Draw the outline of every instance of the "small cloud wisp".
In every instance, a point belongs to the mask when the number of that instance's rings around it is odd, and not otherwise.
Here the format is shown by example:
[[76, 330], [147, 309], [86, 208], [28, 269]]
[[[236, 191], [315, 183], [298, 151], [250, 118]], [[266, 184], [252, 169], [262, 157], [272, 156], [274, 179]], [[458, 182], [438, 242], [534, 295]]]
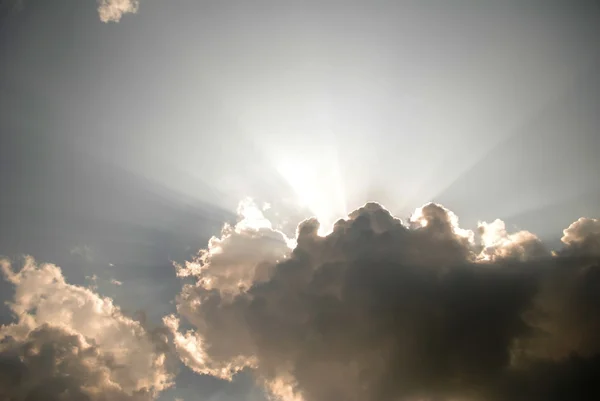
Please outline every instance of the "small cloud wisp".
[[100, 20], [105, 23], [112, 22], [119, 22], [124, 14], [133, 13], [137, 13], [139, 9], [139, 0], [98, 0], [98, 12]]

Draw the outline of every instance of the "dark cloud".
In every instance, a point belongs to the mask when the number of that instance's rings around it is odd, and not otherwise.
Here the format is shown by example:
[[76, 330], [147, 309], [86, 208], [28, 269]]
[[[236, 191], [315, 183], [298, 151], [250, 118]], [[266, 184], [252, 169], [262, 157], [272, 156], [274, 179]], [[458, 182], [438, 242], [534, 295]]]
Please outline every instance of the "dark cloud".
[[[507, 233], [503, 222], [481, 223], [477, 234], [460, 228], [455, 214], [434, 203], [418, 209], [405, 224], [376, 203], [370, 203], [337, 222], [329, 236], [318, 236], [319, 223], [313, 218], [300, 224], [294, 244], [267, 223], [260, 213], [245, 213], [239, 225], [226, 228], [197, 259], [178, 269], [181, 276], [196, 276], [197, 282], [185, 286], [178, 300], [178, 312], [195, 329], [180, 333], [178, 316], [165, 317], [182, 360], [198, 373], [227, 378], [244, 369], [253, 368], [257, 381], [282, 400], [328, 401], [443, 400], [600, 400], [600, 349], [600, 259], [598, 220], [582, 219], [565, 229], [564, 248], [551, 254], [536, 236], [527, 232]], [[278, 252], [267, 251], [270, 243]], [[284, 243], [290, 244], [282, 257]], [[232, 287], [239, 279], [241, 286]]]
[[111, 299], [97, 295], [92, 289], [68, 284], [58, 267], [25, 258], [21, 268], [15, 269], [4, 259], [1, 264], [5, 279], [14, 286], [14, 296], [9, 306], [17, 321], [0, 328], [0, 400], [22, 401], [57, 400], [113, 401], [152, 400], [172, 385], [174, 377], [169, 358], [172, 341], [182, 362], [195, 372], [223, 380], [250, 376], [277, 401], [346, 401], [425, 400], [505, 401], [510, 400], [563, 401], [600, 399], [600, 301], [600, 221], [581, 218], [563, 231], [562, 248], [551, 252], [534, 234], [524, 231], [510, 234], [501, 220], [479, 224], [477, 233], [460, 227], [458, 217], [440, 205], [429, 204], [418, 209], [405, 223], [374, 202], [365, 205], [334, 225], [329, 235], [322, 236], [318, 219], [303, 220], [292, 239], [274, 227], [257, 206], [247, 199], [239, 207], [240, 222], [225, 227], [194, 260], [177, 266], [177, 275], [188, 280], [177, 300], [177, 314], [164, 317], [165, 328], [150, 329], [143, 313], [136, 320], [124, 315]]

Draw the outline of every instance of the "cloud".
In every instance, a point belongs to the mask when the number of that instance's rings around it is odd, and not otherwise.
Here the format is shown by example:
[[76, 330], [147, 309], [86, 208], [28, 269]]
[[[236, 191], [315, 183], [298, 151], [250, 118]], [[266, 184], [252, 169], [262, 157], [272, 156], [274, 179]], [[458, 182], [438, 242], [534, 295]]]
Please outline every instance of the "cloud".
[[[532, 400], [547, 401], [600, 399], [600, 386], [595, 378], [600, 371], [600, 233], [597, 220], [581, 219], [564, 231], [563, 248], [551, 254], [534, 234], [528, 232], [508, 233], [503, 222], [480, 223], [477, 233], [460, 228], [457, 216], [440, 205], [428, 204], [419, 209], [405, 222], [393, 216], [381, 206], [371, 202], [336, 223], [330, 235], [318, 236], [319, 222], [313, 218], [300, 223], [294, 240], [273, 229], [256, 205], [246, 202], [241, 209], [241, 220], [236, 226], [226, 226], [191, 263], [177, 267], [179, 276], [195, 278], [194, 284], [185, 284], [177, 300], [178, 315], [164, 318], [182, 361], [196, 372], [229, 379], [241, 369], [252, 369], [258, 382], [277, 399], [286, 401], [485, 400]], [[183, 319], [194, 328], [183, 332], [178, 328]]]
[[177, 298], [177, 314], [164, 317], [164, 328], [148, 330], [142, 317], [136, 320], [124, 315], [111, 299], [99, 296], [94, 289], [67, 284], [59, 267], [26, 258], [19, 270], [3, 259], [1, 265], [5, 279], [16, 288], [9, 306], [17, 321], [0, 328], [0, 400], [31, 401], [41, 400], [150, 401], [173, 384], [174, 377], [169, 360], [173, 347], [182, 362], [196, 372], [227, 380], [242, 372], [251, 374], [274, 400], [293, 401], [397, 401], [431, 400], [498, 401], [512, 400], [555, 401], [600, 399], [600, 385], [596, 382], [600, 367], [600, 222], [593, 219], [581, 218], [564, 230], [561, 249], [548, 250], [536, 235], [526, 231], [509, 233], [501, 220], [479, 223], [476, 232], [460, 227], [458, 216], [439, 204], [429, 204], [419, 208], [405, 221], [395, 217], [379, 204], [368, 203], [334, 224], [330, 234], [323, 236], [316, 218], [300, 222], [293, 239], [274, 227], [264, 214], [264, 209], [248, 199], [240, 203], [238, 223], [226, 225], [192, 261], [176, 266], [177, 274], [186, 282]]
[[119, 22], [124, 14], [133, 13], [137, 13], [139, 9], [139, 0], [98, 0], [98, 10], [99, 16], [101, 21], [106, 23], [111, 22]]
[[575, 252], [586, 254], [591, 254], [596, 256], [600, 256], [600, 219], [581, 218], [571, 224], [568, 228], [564, 230], [562, 240], [565, 244], [569, 245], [569, 249]]
[[167, 360], [168, 344], [167, 333], [159, 330], [149, 331], [139, 322], [124, 316], [110, 298], [104, 298], [88, 289], [66, 283], [59, 267], [51, 264], [38, 264], [29, 256], [20, 270], [15, 271], [7, 260], [1, 260], [2, 270], [6, 279], [15, 286], [15, 298], [9, 305], [16, 318], [16, 323], [0, 327], [0, 399], [17, 401], [56, 400], [149, 400], [171, 385], [173, 377]]
[[549, 256], [549, 253], [536, 235], [526, 231], [522, 231], [512, 234], [507, 233], [505, 223], [498, 219], [491, 223], [481, 222], [478, 227], [481, 237], [483, 248], [479, 257], [480, 260], [493, 261], [497, 261], [505, 259], [518, 259], [523, 261], [533, 259], [537, 259]]
[[265, 218], [261, 210], [255, 205], [251, 199], [247, 199], [240, 203], [238, 213], [241, 219], [235, 226], [225, 225], [220, 238], [214, 237], [210, 239], [208, 249], [200, 251], [197, 257], [192, 261], [186, 263], [185, 267], [179, 265], [177, 272], [179, 276], [184, 277], [190, 276], [201, 277], [204, 289], [217, 289], [223, 293], [237, 293], [247, 288], [252, 284], [268, 276], [269, 270], [277, 262], [286, 258], [291, 250], [292, 242], [285, 234], [273, 228], [269, 220]]

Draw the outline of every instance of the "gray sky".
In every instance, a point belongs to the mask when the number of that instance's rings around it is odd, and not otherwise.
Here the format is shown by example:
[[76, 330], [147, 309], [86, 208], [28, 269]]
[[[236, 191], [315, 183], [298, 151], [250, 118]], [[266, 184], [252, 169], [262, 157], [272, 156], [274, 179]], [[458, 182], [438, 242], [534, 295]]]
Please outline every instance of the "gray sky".
[[[467, 228], [474, 228], [478, 220], [503, 219], [510, 226], [529, 230], [550, 241], [558, 239], [562, 229], [581, 216], [600, 217], [600, 81], [597, 72], [600, 65], [600, 8], [595, 1], [251, 1], [140, 0], [138, 13], [124, 14], [119, 22], [102, 23], [94, 0], [1, 0], [0, 13], [0, 255], [14, 257], [24, 253], [61, 266], [69, 282], [83, 284], [95, 273], [99, 292], [110, 296], [127, 311], [144, 310], [154, 322], [175, 309], [171, 302], [180, 288], [170, 261], [190, 258], [224, 222], [234, 219], [237, 202], [247, 195], [272, 204], [274, 210], [295, 210], [297, 216], [305, 216], [307, 208], [330, 222], [369, 200], [379, 201], [394, 213], [405, 216], [427, 201], [438, 201], [456, 213]], [[176, 388], [162, 396], [225, 401], [248, 393], [253, 384], [244, 378], [231, 384], [183, 371]]]

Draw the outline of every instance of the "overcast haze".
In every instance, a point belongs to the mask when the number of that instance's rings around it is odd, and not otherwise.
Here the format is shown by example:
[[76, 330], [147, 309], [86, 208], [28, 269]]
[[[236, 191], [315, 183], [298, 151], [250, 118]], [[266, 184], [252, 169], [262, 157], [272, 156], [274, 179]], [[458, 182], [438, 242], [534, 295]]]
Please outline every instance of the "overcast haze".
[[260, 400], [277, 395], [282, 401], [489, 400], [590, 400], [598, 398], [599, 339], [600, 171], [600, 5], [594, 1], [386, 1], [0, 0], [0, 256], [5, 257], [0, 299], [11, 303], [0, 311], [0, 336], [0, 400], [76, 399], [97, 400]]

